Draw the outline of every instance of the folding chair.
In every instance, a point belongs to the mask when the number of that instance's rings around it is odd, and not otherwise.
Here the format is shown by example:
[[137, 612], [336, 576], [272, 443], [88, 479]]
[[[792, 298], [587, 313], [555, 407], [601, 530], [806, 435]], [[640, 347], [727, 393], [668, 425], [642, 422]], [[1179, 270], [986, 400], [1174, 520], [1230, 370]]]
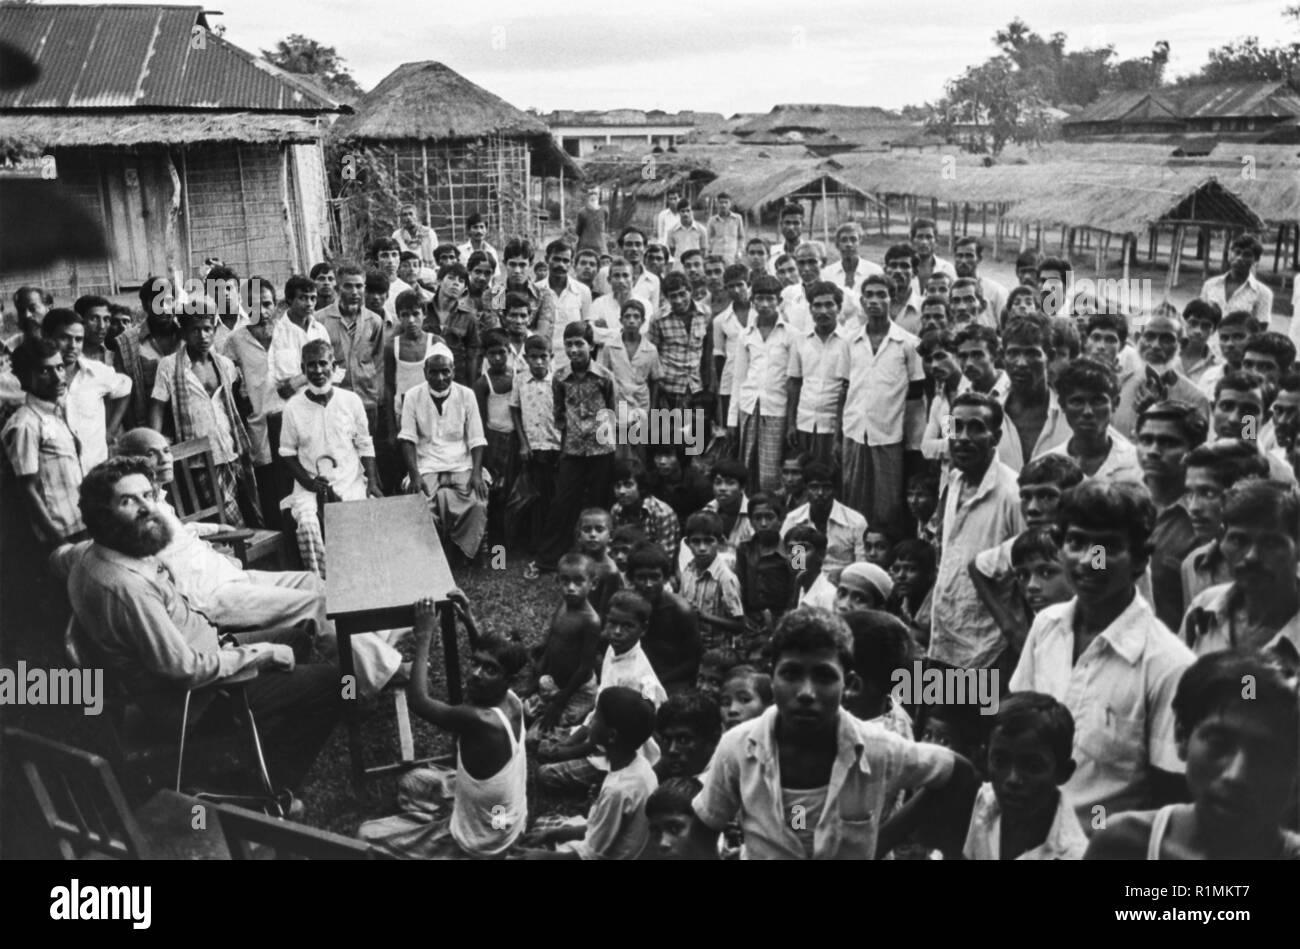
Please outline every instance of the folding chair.
[[[261, 790], [259, 795], [241, 795], [195, 792], [196, 797], [213, 801], [227, 800], [274, 808], [286, 815], [293, 802], [292, 796], [274, 789], [268, 772], [259, 731], [243, 684], [256, 676], [256, 671], [246, 675], [225, 680], [221, 683], [185, 693], [179, 735], [175, 738], [160, 731], [113, 681], [108, 682], [103, 717], [112, 759], [123, 772], [136, 778], [144, 791], [154, 790], [161, 782], [162, 769], [174, 763], [173, 791], [182, 794], [187, 745], [193, 753], [196, 746], [210, 770], [224, 768], [235, 770], [252, 768]], [[190, 707], [194, 694], [213, 691], [229, 700], [235, 709], [235, 721], [232, 728], [221, 734], [187, 735]], [[83, 640], [74, 615], [65, 629], [64, 652], [73, 668], [83, 668], [93, 651]]]
[[290, 821], [273, 818], [244, 808], [227, 804], [215, 806], [232, 860], [245, 860], [261, 858], [261, 854], [254, 855], [253, 846], [269, 848], [277, 860], [300, 859], [333, 860], [363, 860], [374, 859], [376, 855], [369, 845], [359, 841]]
[[5, 752], [38, 819], [27, 825], [41, 830], [41, 845], [46, 855], [68, 860], [83, 859], [230, 858], [223, 836], [194, 830], [192, 822], [194, 799], [163, 790], [133, 813], [108, 761], [101, 756], [18, 729], [9, 728], [4, 731]]
[[[213, 520], [225, 526], [224, 508], [217, 491], [218, 482], [213, 454], [209, 437], [203, 436], [173, 445], [172, 452], [175, 464], [175, 476], [172, 487], [172, 502], [182, 523], [196, 521]], [[274, 558], [277, 566], [283, 565], [285, 538], [281, 531], [247, 528], [229, 528], [214, 534], [206, 535], [205, 539], [213, 543], [229, 544], [244, 567], [268, 558]], [[209, 483], [212, 487], [212, 503], [204, 505], [191, 462], [195, 458], [200, 458]]]

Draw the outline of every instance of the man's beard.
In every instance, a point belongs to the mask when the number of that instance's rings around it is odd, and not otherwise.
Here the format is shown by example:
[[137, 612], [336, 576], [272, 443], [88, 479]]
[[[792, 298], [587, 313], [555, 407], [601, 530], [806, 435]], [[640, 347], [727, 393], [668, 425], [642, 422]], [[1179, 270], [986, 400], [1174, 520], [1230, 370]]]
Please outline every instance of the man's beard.
[[97, 540], [108, 547], [128, 555], [141, 558], [157, 554], [169, 545], [173, 536], [171, 526], [157, 514], [141, 515], [128, 524], [113, 520], [106, 524]]

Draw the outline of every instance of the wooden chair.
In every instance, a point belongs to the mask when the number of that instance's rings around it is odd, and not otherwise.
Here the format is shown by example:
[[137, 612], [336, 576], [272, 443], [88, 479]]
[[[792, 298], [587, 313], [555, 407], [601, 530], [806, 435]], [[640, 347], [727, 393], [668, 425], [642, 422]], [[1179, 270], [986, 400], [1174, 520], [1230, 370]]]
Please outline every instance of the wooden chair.
[[274, 818], [237, 806], [224, 804], [215, 806], [232, 860], [265, 859], [265, 851], [256, 854], [252, 847], [267, 848], [274, 852], [275, 859], [364, 860], [375, 858], [375, 854], [369, 845], [357, 840], [289, 821]]
[[133, 813], [108, 761], [100, 756], [16, 728], [6, 728], [4, 734], [6, 756], [38, 819], [27, 826], [38, 828], [46, 855], [68, 860], [91, 858], [124, 859], [230, 857], [222, 834], [193, 829], [194, 799], [168, 791], [159, 792], [138, 813]]
[[[218, 481], [211, 444], [207, 435], [173, 445], [172, 451], [175, 467], [175, 477], [172, 488], [172, 503], [182, 523], [196, 521], [213, 520], [222, 525], [226, 525], [224, 509], [217, 487]], [[203, 538], [215, 544], [229, 544], [244, 567], [267, 559], [274, 559], [277, 566], [283, 566], [285, 538], [281, 531], [247, 528], [230, 528]], [[209, 483], [212, 487], [212, 503], [204, 506], [191, 462], [195, 458], [200, 458]]]

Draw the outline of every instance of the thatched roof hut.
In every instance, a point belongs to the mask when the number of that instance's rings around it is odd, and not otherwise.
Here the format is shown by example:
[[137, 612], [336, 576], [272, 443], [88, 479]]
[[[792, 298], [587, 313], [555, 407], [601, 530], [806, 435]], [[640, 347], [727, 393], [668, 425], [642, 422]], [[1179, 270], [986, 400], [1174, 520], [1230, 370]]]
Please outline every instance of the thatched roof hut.
[[402, 64], [355, 104], [355, 113], [333, 126], [328, 140], [337, 152], [354, 155], [370, 175], [339, 183], [353, 242], [366, 241], [393, 229], [399, 204], [414, 202], [441, 239], [464, 239], [464, 218], [479, 212], [488, 219], [490, 241], [536, 232], [534, 181], [550, 177], [580, 179], [579, 167], [557, 147], [542, 119], [515, 107], [441, 63], [429, 61]]

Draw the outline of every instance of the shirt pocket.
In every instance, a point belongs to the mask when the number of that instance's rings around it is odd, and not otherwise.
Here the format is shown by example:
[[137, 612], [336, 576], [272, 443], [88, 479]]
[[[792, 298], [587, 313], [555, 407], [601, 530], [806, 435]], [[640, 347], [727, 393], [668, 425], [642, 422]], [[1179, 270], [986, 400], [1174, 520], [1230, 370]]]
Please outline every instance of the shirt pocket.
[[1087, 726], [1077, 739], [1080, 750], [1105, 768], [1127, 776], [1134, 776], [1141, 769], [1145, 759], [1145, 719], [1128, 717], [1124, 711], [1109, 705], [1099, 704], [1086, 717]]

